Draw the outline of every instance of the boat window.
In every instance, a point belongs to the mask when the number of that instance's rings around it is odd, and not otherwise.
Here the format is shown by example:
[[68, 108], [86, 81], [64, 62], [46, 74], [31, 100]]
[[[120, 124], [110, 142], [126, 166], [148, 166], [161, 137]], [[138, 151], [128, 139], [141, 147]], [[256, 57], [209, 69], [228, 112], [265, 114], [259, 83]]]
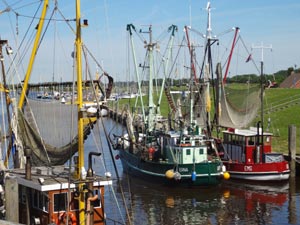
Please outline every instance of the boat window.
[[34, 208], [38, 208], [38, 195], [37, 191], [34, 191], [33, 189], [33, 200], [32, 198], [33, 206]]
[[[54, 194], [54, 212], [62, 211], [66, 211], [65, 210], [67, 206], [68, 200], [67, 195], [68, 197], [67, 192], [63, 193]], [[78, 201], [76, 197], [75, 192], [71, 192], [71, 198], [69, 206], [71, 210], [74, 210], [79, 208]]]
[[190, 149], [186, 149], [186, 155], [191, 155], [191, 150]]
[[238, 136], [238, 144], [240, 145], [244, 145], [245, 141], [245, 137], [243, 136]]
[[49, 209], [48, 206], [49, 201], [47, 195], [44, 193], [40, 191], [34, 190], [32, 190], [32, 201], [33, 207], [44, 211], [48, 212]]
[[41, 200], [40, 203], [39, 207], [43, 209], [41, 210], [48, 212], [49, 210], [49, 199], [47, 195], [46, 197], [43, 193], [44, 192], [40, 192], [42, 193], [42, 202]]
[[224, 140], [223, 141], [224, 143], [228, 143], [229, 142], [229, 138], [230, 136], [229, 135], [224, 133], [223, 138]]
[[234, 135], [232, 135], [232, 143], [236, 145], [238, 144], [238, 136]]
[[19, 186], [20, 188], [19, 187], [19, 192], [20, 200], [19, 201], [23, 204], [27, 203], [26, 202], [26, 188], [23, 186]]
[[63, 211], [65, 211], [67, 207], [67, 193], [60, 193], [58, 194], [54, 194], [54, 212]]
[[201, 156], [204, 152], [203, 148], [200, 148], [199, 153]]
[[92, 196], [98, 195], [98, 196], [97, 200], [93, 201], [92, 202], [93, 207], [96, 208], [96, 207], [101, 208], [101, 200], [100, 202], [101, 198], [100, 195], [101, 197], [101, 189], [97, 189], [99, 190], [94, 190], [94, 195]]
[[254, 137], [248, 137], [247, 142], [248, 140], [247, 145], [249, 146], [253, 146], [255, 143]]

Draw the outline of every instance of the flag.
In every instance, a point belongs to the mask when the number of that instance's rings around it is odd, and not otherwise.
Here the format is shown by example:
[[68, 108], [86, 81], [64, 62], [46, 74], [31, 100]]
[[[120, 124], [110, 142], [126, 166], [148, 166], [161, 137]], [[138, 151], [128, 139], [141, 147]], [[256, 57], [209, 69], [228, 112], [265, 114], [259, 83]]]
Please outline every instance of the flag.
[[249, 55], [245, 62], [247, 63], [248, 62], [251, 60], [252, 60], [252, 55], [250, 53]]

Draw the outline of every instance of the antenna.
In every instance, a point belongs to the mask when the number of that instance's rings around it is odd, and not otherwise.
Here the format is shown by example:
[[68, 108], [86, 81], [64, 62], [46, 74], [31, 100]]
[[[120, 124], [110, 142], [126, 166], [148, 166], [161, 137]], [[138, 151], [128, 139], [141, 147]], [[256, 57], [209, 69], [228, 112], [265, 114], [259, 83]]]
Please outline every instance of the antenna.
[[263, 62], [264, 53], [264, 49], [271, 49], [272, 52], [272, 45], [268, 45], [264, 46], [262, 41], [261, 44], [261, 45], [256, 46], [252, 45], [252, 49], [261, 49], [261, 62]]

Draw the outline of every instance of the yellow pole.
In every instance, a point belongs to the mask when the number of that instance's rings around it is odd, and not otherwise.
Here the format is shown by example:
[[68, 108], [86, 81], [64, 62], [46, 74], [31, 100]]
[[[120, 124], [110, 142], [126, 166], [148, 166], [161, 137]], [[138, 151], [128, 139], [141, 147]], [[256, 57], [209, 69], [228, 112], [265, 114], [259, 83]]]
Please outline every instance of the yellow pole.
[[37, 51], [37, 49], [40, 39], [41, 33], [43, 29], [43, 26], [48, 7], [48, 0], [44, 0], [44, 4], [41, 16], [39, 22], [37, 32], [34, 43], [30, 59], [29, 63], [25, 77], [23, 86], [19, 101], [18, 107], [20, 110], [23, 106], [26, 94], [31, 73]]
[[[82, 99], [82, 54], [81, 50], [82, 44], [81, 36], [80, 9], [80, 0], [76, 0], [76, 42], [75, 40], [76, 46], [76, 60], [77, 82], [77, 89], [78, 117], [78, 165], [77, 170], [78, 168], [77, 175], [79, 179], [80, 177], [80, 172], [82, 167], [84, 167], [84, 149], [83, 126], [83, 116], [81, 110], [83, 106]], [[80, 224], [85, 224], [85, 211], [84, 192], [80, 191], [79, 204], [79, 218]], [[79, 190], [81, 190], [82, 190], [83, 186], [81, 183], [79, 186]]]

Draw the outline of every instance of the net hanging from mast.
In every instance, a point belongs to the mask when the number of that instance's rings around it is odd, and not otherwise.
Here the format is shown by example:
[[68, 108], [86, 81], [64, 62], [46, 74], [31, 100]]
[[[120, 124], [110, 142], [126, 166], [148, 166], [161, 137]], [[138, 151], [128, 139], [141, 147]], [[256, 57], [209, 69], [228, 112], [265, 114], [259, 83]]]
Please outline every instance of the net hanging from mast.
[[[252, 55], [247, 48], [241, 36], [239, 35], [234, 44], [235, 52], [229, 57], [232, 57], [231, 63], [226, 60], [227, 66], [225, 74], [225, 81], [222, 77], [222, 71], [220, 63], [217, 65], [216, 74], [220, 78], [219, 93], [219, 125], [223, 127], [230, 127], [239, 129], [248, 127], [258, 114], [261, 107], [261, 86], [259, 82], [252, 80], [256, 78], [255, 74], [259, 71], [252, 57]], [[226, 82], [226, 78], [229, 66], [237, 71], [233, 72], [237, 75], [231, 78], [231, 82]], [[248, 74], [242, 75], [238, 75], [244, 73], [240, 71], [241, 65], [248, 70]], [[236, 77], [236, 82], [234, 77]]]
[[246, 84], [241, 88], [234, 88], [229, 86], [231, 85], [222, 86], [221, 94], [221, 98], [220, 102], [221, 110], [219, 122], [221, 126], [225, 127], [244, 128], [248, 126], [253, 120], [255, 118], [260, 107], [260, 89], [259, 85], [254, 86], [250, 86], [250, 84]]
[[[77, 110], [72, 109], [73, 105], [72, 104], [68, 105], [61, 104], [56, 101], [51, 101], [47, 102], [32, 100], [28, 100], [26, 108], [30, 105], [30, 110], [26, 109], [25, 108], [24, 113], [20, 110], [18, 112], [18, 126], [19, 136], [22, 140], [24, 150], [27, 148], [31, 150], [32, 166], [39, 166], [46, 165], [50, 166], [57, 165], [62, 165], [68, 161], [72, 155], [74, 155], [77, 151], [78, 143], [76, 122], [77, 120]], [[92, 121], [84, 129], [84, 136], [86, 137], [90, 133]], [[71, 123], [75, 123], [72, 127]]]

